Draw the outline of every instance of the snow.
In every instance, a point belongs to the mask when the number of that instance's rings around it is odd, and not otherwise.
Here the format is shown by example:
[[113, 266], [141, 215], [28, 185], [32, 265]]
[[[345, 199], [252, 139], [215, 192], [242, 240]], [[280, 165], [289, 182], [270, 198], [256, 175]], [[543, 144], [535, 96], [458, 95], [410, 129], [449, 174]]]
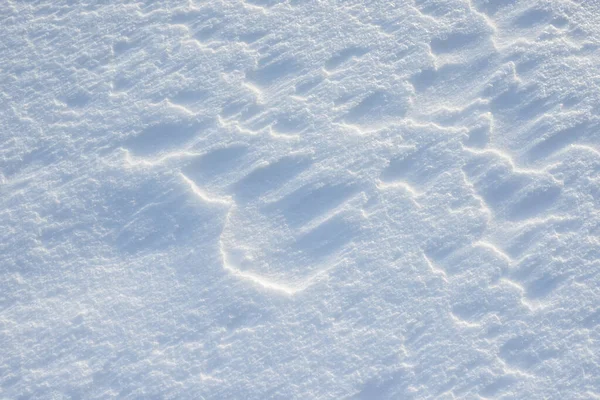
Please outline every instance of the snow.
[[431, 398], [590, 399], [600, 397], [600, 5], [594, 1], [544, 0], [284, 1], [271, 0], [157, 1], [5, 1], [0, 8], [0, 398], [63, 399], [427, 399]]

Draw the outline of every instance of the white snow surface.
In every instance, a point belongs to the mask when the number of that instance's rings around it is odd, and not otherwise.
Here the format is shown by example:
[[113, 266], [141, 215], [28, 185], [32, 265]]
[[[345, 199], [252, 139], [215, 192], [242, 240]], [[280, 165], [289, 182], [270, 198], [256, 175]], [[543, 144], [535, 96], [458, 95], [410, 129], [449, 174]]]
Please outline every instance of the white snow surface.
[[0, 11], [0, 399], [472, 399], [600, 399], [600, 5], [598, 1], [538, 0], [279, 1], [275, 0], [147, 1], [3, 1]]

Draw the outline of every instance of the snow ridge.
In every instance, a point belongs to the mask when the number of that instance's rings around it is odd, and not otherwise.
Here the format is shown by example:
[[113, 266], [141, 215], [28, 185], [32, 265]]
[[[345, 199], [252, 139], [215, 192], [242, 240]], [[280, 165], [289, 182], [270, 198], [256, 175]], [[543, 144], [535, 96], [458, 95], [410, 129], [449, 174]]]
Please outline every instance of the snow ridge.
[[457, 398], [531, 398], [586, 399], [599, 397], [600, 271], [600, 187], [599, 88], [600, 9], [593, 3], [558, 0], [417, 0], [409, 2], [303, 2], [294, 0], [170, 1], [113, 4], [93, 0], [66, 4], [10, 1], [1, 6], [0, 188], [0, 398], [398, 399]]

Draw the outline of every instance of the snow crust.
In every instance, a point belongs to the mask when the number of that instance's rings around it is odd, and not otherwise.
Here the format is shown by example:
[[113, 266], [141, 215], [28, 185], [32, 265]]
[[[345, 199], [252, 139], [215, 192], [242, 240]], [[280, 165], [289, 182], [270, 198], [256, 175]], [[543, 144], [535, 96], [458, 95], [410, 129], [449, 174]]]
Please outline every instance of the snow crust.
[[600, 398], [600, 8], [597, 1], [541, 0], [287, 1], [266, 0], [158, 1], [5, 1], [0, 4], [0, 397], [8, 399], [428, 399], [432, 398], [589, 399]]

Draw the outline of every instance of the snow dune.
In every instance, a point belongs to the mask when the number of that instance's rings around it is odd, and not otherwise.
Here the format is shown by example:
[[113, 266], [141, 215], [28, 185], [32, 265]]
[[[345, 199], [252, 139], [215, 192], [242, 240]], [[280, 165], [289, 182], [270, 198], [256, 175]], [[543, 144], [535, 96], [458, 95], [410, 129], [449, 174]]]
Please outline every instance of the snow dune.
[[419, 399], [440, 398], [588, 399], [600, 397], [600, 11], [595, 1], [543, 0], [285, 1], [265, 0], [109, 2], [6, 1], [0, 7], [0, 398], [131, 399]]

